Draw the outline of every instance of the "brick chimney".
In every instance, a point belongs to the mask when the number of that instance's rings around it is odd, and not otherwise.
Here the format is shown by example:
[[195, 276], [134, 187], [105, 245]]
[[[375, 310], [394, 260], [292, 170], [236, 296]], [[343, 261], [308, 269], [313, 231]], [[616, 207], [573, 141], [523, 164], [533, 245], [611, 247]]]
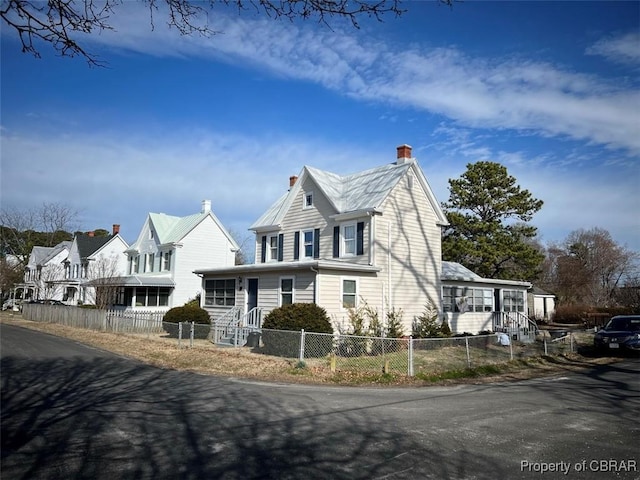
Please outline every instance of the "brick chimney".
[[89, 237], [94, 237], [95, 234], [94, 231], [89, 231], [88, 234]]
[[211, 210], [211, 201], [209, 200], [203, 200], [202, 203], [201, 213], [209, 213]]
[[293, 187], [298, 178], [298, 177], [294, 175], [289, 177], [289, 186], [290, 188]]
[[412, 147], [406, 144], [404, 144], [397, 147], [397, 160], [396, 164], [400, 165], [405, 163], [411, 160]]
[[112, 227], [112, 235], [114, 236], [118, 234], [119, 234], [120, 229], [120, 225], [118, 224], [113, 224]]

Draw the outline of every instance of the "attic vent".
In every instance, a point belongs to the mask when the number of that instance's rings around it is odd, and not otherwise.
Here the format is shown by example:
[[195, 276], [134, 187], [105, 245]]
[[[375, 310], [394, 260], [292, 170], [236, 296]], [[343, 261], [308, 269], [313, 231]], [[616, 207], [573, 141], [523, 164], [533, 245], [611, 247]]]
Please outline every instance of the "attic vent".
[[407, 178], [407, 185], [408, 189], [413, 189], [414, 179], [412, 175], [408, 175]]

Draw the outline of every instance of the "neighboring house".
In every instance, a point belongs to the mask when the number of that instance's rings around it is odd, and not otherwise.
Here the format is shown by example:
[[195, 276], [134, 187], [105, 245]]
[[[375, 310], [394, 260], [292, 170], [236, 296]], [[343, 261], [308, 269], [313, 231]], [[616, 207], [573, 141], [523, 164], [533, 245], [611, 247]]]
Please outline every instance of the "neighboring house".
[[128, 246], [127, 242], [119, 234], [119, 225], [114, 224], [111, 236], [94, 236], [93, 232], [75, 235], [67, 258], [64, 262], [64, 278], [58, 283], [63, 289], [62, 301], [70, 305], [87, 304], [95, 304], [96, 298], [96, 286], [90, 283], [96, 279], [108, 277], [118, 277], [124, 274], [126, 269], [126, 257], [124, 253]]
[[14, 298], [24, 300], [62, 300], [63, 294], [63, 289], [56, 282], [64, 278], [64, 272], [63, 263], [68, 256], [72, 243], [69, 241], [64, 241], [53, 247], [34, 246], [30, 254], [29, 259], [24, 271], [24, 282], [15, 286]]
[[[287, 303], [314, 302], [323, 307], [336, 324], [348, 321], [349, 310], [366, 304], [378, 310], [383, 320], [391, 309], [402, 309], [405, 333], [410, 334], [413, 318], [423, 313], [426, 305], [435, 307], [456, 331], [478, 332], [502, 321], [492, 313], [498, 309], [526, 312], [526, 291], [529, 283], [487, 280], [469, 272], [471, 281], [444, 275], [441, 248], [441, 230], [448, 222], [422, 171], [411, 154], [411, 147], [404, 145], [397, 148], [397, 157], [394, 163], [345, 176], [305, 166], [299, 175], [290, 178], [288, 191], [269, 208], [250, 228], [256, 235], [255, 264], [221, 268], [199, 268], [195, 271], [203, 277], [202, 305], [215, 319], [229, 319], [238, 313], [239, 321], [255, 324], [255, 318]], [[476, 286], [482, 297], [482, 312], [475, 314], [456, 312], [453, 306], [459, 288], [470, 289], [474, 296]]]
[[149, 213], [137, 239], [126, 251], [127, 263], [125, 274], [117, 279], [118, 291], [115, 307], [126, 309], [165, 310], [176, 306], [180, 306], [193, 299], [201, 292], [201, 279], [193, 272], [197, 267], [212, 268], [233, 267], [239, 246], [213, 213], [210, 200], [203, 200], [200, 213], [182, 217], [171, 216], [163, 213]]
[[546, 322], [550, 322], [555, 311], [556, 295], [549, 293], [538, 287], [532, 286], [528, 292], [528, 303], [529, 309], [528, 313], [530, 317], [537, 320], [541, 320]]

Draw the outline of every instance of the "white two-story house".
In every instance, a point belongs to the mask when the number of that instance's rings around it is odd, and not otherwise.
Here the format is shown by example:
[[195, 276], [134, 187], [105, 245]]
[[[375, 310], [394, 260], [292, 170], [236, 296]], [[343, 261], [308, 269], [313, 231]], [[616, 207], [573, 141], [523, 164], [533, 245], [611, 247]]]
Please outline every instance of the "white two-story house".
[[226, 268], [235, 265], [235, 256], [240, 247], [211, 210], [211, 201], [203, 200], [200, 213], [182, 217], [173, 216], [162, 213], [150, 213], [142, 227], [137, 239], [125, 252], [127, 258], [126, 273], [118, 280], [119, 290], [114, 307], [126, 309], [167, 310], [173, 307], [180, 306], [193, 299], [201, 292], [201, 279], [193, 272], [197, 267], [216, 268]]
[[72, 245], [72, 241], [63, 241], [53, 247], [34, 246], [31, 251], [24, 273], [24, 282], [15, 286], [15, 298], [23, 300], [62, 300], [64, 290], [57, 282], [64, 278], [64, 270], [63, 263], [67, 258]]
[[125, 274], [126, 266], [126, 259], [125, 252], [129, 245], [119, 234], [120, 225], [114, 224], [111, 236], [95, 236], [93, 232], [84, 233], [75, 235], [68, 255], [64, 262], [64, 277], [58, 283], [63, 292], [62, 302], [71, 305], [95, 304], [96, 298], [96, 287], [92, 282], [101, 279], [105, 281], [116, 278]]
[[[313, 302], [323, 307], [335, 323], [342, 323], [348, 318], [349, 310], [365, 303], [377, 309], [383, 319], [391, 309], [402, 310], [405, 332], [410, 335], [413, 318], [423, 313], [426, 305], [434, 306], [456, 331], [473, 333], [492, 328], [493, 314], [503, 296], [496, 289], [518, 290], [517, 298], [525, 302], [527, 285], [523, 282], [484, 282], [477, 276], [466, 278], [444, 275], [441, 247], [441, 229], [449, 223], [418, 163], [411, 155], [411, 147], [403, 145], [397, 148], [397, 156], [393, 163], [345, 176], [305, 166], [299, 175], [290, 178], [288, 191], [272, 205], [250, 228], [256, 233], [255, 264], [221, 268], [199, 268], [195, 272], [203, 277], [202, 304], [214, 318], [221, 318], [234, 308], [249, 316], [258, 311], [264, 314], [284, 304], [298, 302]], [[456, 294], [467, 297], [479, 285], [485, 285], [478, 314], [462, 316], [476, 310], [475, 303], [470, 309], [460, 304], [456, 311]], [[526, 312], [526, 304], [515, 307]]]

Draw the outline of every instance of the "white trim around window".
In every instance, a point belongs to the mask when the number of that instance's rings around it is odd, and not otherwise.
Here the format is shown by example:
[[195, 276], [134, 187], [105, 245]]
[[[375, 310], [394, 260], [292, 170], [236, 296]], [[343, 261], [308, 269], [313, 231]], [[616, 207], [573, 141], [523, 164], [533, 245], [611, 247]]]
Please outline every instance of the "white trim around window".
[[300, 258], [314, 258], [314, 252], [315, 238], [314, 229], [304, 230], [301, 233], [302, 240], [301, 243], [301, 251]]
[[278, 299], [278, 306], [280, 307], [287, 304], [293, 304], [295, 301], [295, 276], [284, 276], [279, 278]]
[[279, 244], [278, 242], [279, 238], [278, 234], [274, 234], [276, 235], [271, 235], [267, 236], [267, 241], [266, 262], [273, 262], [278, 261], [278, 252]]
[[354, 222], [350, 223], [341, 225], [341, 246], [340, 255], [341, 257], [354, 256], [356, 255], [357, 241], [357, 224]]
[[346, 310], [353, 308], [357, 308], [358, 304], [358, 277], [340, 277], [340, 299], [341, 309]]
[[301, 208], [306, 209], [313, 208], [314, 204], [314, 195], [313, 191], [309, 191], [307, 192], [303, 192], [303, 207]]

